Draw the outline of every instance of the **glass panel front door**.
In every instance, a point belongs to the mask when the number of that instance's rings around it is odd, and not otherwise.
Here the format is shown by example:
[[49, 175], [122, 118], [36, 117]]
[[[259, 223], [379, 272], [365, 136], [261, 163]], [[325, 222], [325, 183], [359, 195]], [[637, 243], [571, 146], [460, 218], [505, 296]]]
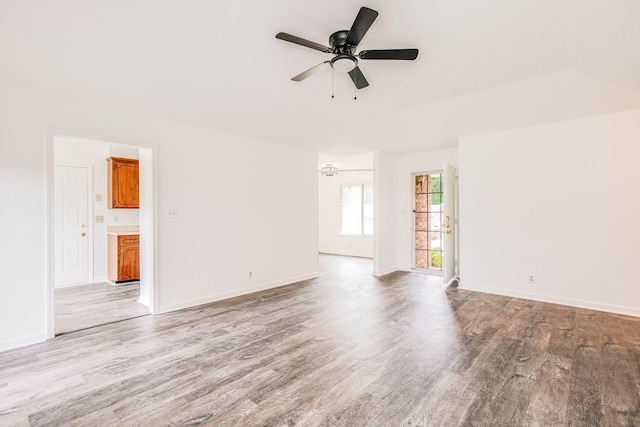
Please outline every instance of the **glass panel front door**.
[[414, 227], [415, 257], [414, 268], [419, 269], [442, 271], [443, 263], [443, 224], [444, 218], [442, 209], [443, 189], [441, 172], [414, 175]]

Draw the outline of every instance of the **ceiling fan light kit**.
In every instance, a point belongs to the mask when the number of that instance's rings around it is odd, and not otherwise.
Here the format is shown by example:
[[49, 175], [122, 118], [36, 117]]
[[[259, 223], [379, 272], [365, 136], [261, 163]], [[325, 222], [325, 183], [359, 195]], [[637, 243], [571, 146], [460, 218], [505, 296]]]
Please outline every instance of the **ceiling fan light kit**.
[[340, 55], [333, 58], [330, 63], [332, 68], [336, 71], [343, 73], [347, 73], [351, 71], [357, 67], [357, 60], [353, 57], [345, 55]]
[[276, 38], [326, 53], [336, 55], [331, 60], [325, 61], [293, 77], [293, 81], [299, 82], [324, 69], [328, 62], [333, 70], [349, 75], [356, 89], [362, 89], [370, 85], [358, 65], [358, 59], [367, 60], [415, 60], [418, 55], [418, 49], [364, 50], [356, 54], [355, 50], [377, 17], [379, 12], [362, 6], [350, 30], [342, 30], [334, 32], [329, 38], [329, 46], [325, 46], [290, 34], [281, 32], [277, 34]]

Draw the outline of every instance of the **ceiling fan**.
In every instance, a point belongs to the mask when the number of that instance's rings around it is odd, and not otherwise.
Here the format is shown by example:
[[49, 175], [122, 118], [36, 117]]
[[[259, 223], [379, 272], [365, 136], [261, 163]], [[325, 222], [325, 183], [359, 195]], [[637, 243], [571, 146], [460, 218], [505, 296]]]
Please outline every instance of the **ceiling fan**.
[[293, 81], [299, 82], [322, 70], [329, 64], [336, 71], [348, 73], [357, 89], [366, 88], [369, 84], [358, 66], [358, 59], [367, 60], [415, 60], [418, 55], [418, 49], [363, 50], [356, 54], [356, 48], [378, 16], [378, 12], [366, 7], [362, 7], [359, 12], [350, 30], [342, 30], [334, 32], [329, 38], [329, 47], [295, 36], [281, 32], [277, 34], [276, 38], [313, 49], [335, 55], [331, 60], [325, 61], [307, 70], [292, 78]]

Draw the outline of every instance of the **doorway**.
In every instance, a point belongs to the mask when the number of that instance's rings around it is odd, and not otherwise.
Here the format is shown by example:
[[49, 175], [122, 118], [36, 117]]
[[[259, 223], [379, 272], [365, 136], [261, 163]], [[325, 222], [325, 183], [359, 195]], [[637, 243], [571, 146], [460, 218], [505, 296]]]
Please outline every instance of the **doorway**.
[[337, 156], [325, 153], [318, 153], [318, 248], [320, 254], [328, 254], [367, 258], [374, 258], [374, 191], [373, 152], [347, 156]]
[[[48, 162], [49, 180], [49, 264], [48, 337], [150, 314], [155, 311], [154, 260], [154, 185], [156, 177], [153, 167], [153, 149], [115, 142], [95, 139], [67, 132], [50, 131], [48, 137], [49, 158]], [[116, 156], [139, 164], [139, 205], [128, 209], [116, 209], [109, 205], [111, 188], [108, 161]], [[134, 263], [141, 272], [125, 281], [112, 281], [109, 246], [113, 234], [135, 242], [137, 258]]]
[[445, 227], [443, 196], [443, 171], [434, 171], [413, 174], [413, 211], [414, 215], [413, 254], [413, 269], [426, 272], [430, 274], [443, 275], [444, 255], [443, 234]]

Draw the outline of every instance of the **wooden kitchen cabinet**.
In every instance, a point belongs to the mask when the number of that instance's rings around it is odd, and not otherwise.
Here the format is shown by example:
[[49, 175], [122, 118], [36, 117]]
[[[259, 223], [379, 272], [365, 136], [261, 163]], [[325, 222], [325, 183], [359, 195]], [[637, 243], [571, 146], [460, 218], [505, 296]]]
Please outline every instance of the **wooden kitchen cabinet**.
[[139, 235], [120, 235], [108, 234], [108, 278], [111, 283], [118, 283], [140, 280], [140, 256]]
[[108, 175], [107, 179], [108, 185], [108, 208], [139, 208], [139, 161], [135, 159], [129, 159], [123, 158], [111, 157], [107, 159], [108, 165]]

